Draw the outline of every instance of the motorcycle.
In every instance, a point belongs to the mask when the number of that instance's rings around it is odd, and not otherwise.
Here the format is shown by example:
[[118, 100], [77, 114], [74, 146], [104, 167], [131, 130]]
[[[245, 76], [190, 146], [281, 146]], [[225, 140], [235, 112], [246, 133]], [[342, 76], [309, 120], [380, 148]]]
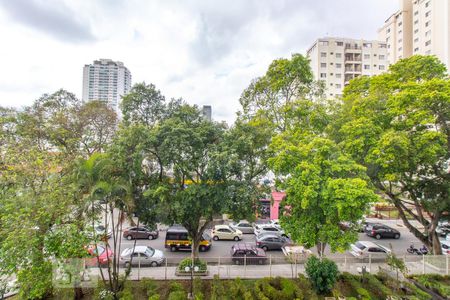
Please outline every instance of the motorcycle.
[[409, 254], [426, 255], [428, 254], [428, 250], [424, 244], [421, 248], [417, 249], [412, 243], [408, 249], [407, 247], [407, 251]]

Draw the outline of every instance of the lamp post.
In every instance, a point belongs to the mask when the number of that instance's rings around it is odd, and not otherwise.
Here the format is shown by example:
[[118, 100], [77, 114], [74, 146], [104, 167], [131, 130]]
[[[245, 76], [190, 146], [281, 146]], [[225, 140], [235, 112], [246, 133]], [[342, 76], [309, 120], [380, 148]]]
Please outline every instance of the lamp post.
[[193, 288], [193, 277], [194, 271], [197, 272], [199, 271], [199, 267], [198, 266], [194, 266], [194, 262], [195, 261], [191, 260], [191, 265], [185, 267], [185, 271], [188, 272], [190, 271], [191, 275], [190, 289], [190, 293], [188, 295], [188, 299], [194, 299]]

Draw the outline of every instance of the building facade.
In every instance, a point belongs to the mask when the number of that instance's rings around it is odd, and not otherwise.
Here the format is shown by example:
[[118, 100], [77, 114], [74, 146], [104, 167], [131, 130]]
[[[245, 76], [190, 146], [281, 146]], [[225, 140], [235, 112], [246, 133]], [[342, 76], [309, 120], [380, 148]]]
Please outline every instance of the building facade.
[[380, 74], [386, 70], [388, 63], [386, 55], [387, 54], [386, 43], [378, 41], [359, 40], [353, 39], [328, 37], [330, 38], [319, 38], [309, 49], [307, 53], [315, 79], [324, 81], [327, 98], [341, 97], [344, 86], [348, 84], [350, 80], [359, 76], [371, 76]]
[[97, 100], [104, 101], [119, 114], [120, 112], [119, 106], [121, 97], [129, 92], [131, 88], [131, 72], [126, 68], [122, 62], [117, 61], [113, 61], [110, 59], [101, 59], [99, 60], [95, 60], [93, 64], [85, 65], [83, 71], [83, 95], [82, 97], [83, 101], [88, 101]]
[[378, 31], [378, 38], [386, 42], [387, 46], [389, 63], [392, 64], [403, 58], [416, 54], [425, 55], [436, 55], [449, 69], [450, 65], [449, 49], [450, 50], [450, 0], [400, 0], [400, 9], [388, 18], [383, 25]]

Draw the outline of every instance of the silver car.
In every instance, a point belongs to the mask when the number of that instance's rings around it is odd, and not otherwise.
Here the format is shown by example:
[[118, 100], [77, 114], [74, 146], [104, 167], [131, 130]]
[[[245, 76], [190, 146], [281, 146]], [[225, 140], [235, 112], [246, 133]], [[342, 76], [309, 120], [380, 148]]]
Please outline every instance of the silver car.
[[287, 237], [279, 235], [280, 234], [272, 234], [267, 233], [256, 236], [256, 246], [266, 251], [271, 250], [279, 250], [284, 246], [290, 244], [291, 244], [291, 242]]
[[246, 221], [240, 221], [237, 223], [234, 222], [230, 224], [230, 227], [236, 230], [238, 230], [245, 234], [252, 234], [254, 233], [254, 229], [252, 225]]
[[127, 248], [121, 253], [120, 258], [120, 263], [124, 264], [127, 268], [131, 265], [150, 266], [154, 267], [162, 265], [164, 263], [165, 259], [163, 252], [154, 248], [146, 246], [136, 246], [133, 252], [133, 248]]

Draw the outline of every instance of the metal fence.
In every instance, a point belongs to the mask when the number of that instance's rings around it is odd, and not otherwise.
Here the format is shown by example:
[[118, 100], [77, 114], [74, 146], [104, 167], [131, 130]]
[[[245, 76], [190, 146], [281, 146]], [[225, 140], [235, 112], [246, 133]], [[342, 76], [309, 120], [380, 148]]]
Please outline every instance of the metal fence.
[[[305, 273], [305, 264], [308, 257], [294, 257], [290, 258], [272, 255], [268, 255], [266, 260], [261, 263], [260, 259], [249, 257], [245, 257], [236, 262], [236, 258], [228, 257], [203, 257], [200, 259], [207, 264], [207, 273], [195, 274], [200, 275], [206, 278], [212, 278], [216, 275], [222, 278], [258, 278], [280, 276], [280, 277], [295, 278], [300, 274]], [[399, 257], [405, 262], [409, 274], [433, 274], [449, 275], [450, 270], [449, 265], [450, 256], [444, 255], [436, 256], [430, 255], [418, 256], [407, 255]], [[190, 277], [191, 273], [181, 274], [177, 271], [178, 264], [186, 257], [167, 257], [163, 264], [157, 267], [150, 267], [143, 264], [132, 264], [130, 277], [134, 280], [138, 280], [145, 277], [163, 280], [179, 278], [185, 275]], [[368, 272], [375, 273], [380, 269], [389, 269], [385, 256], [375, 255], [370, 255], [362, 259], [351, 256], [328, 257], [332, 260], [335, 261], [340, 271], [357, 274], [361, 272], [363, 268]], [[122, 267], [122, 272], [126, 269]]]

